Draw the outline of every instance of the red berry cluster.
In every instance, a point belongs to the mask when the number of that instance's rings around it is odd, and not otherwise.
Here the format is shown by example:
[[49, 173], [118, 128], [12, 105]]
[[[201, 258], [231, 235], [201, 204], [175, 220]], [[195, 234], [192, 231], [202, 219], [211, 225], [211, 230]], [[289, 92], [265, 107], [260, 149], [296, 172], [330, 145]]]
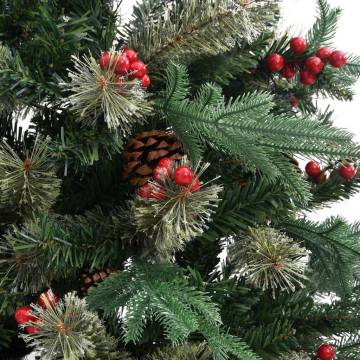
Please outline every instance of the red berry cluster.
[[132, 78], [136, 78], [140, 80], [142, 86], [145, 88], [149, 87], [151, 83], [150, 78], [147, 73], [147, 65], [138, 59], [138, 54], [134, 49], [124, 48], [122, 52], [111, 55], [110, 52], [107, 51], [103, 53], [99, 60], [99, 64], [102, 70], [106, 70], [111, 67], [118, 76], [128, 75]]
[[[18, 324], [22, 324], [30, 322], [34, 322], [35, 323], [40, 322], [38, 318], [34, 316], [29, 306], [23, 306], [16, 310], [15, 315], [15, 319]], [[44, 310], [47, 306], [44, 297], [46, 298], [48, 303], [52, 306], [58, 302], [58, 298], [56, 294], [51, 292], [47, 291], [43, 293], [38, 297], [38, 303]], [[35, 326], [26, 326], [25, 329], [27, 333], [31, 334], [35, 334], [39, 332], [39, 327]]]
[[[311, 161], [306, 164], [305, 170], [309, 177], [313, 179], [313, 181], [317, 183], [321, 183], [326, 178], [324, 174], [324, 172], [321, 168], [320, 164], [314, 161]], [[346, 180], [350, 180], [354, 178], [356, 175], [357, 171], [355, 167], [353, 165], [349, 164], [344, 164], [346, 165], [343, 165], [338, 168], [338, 172], [341, 177]]]
[[[199, 179], [195, 176], [193, 172], [189, 167], [185, 166], [178, 166], [177, 168], [175, 162], [170, 158], [162, 158], [158, 163], [156, 167], [153, 172], [153, 180], [160, 185], [164, 184], [169, 180], [182, 187], [186, 187], [192, 192], [196, 192], [200, 190], [201, 186]], [[138, 191], [138, 195], [142, 198], [148, 199], [151, 198], [164, 201], [167, 197], [165, 192], [162, 188], [155, 186], [150, 183], [147, 183], [140, 187]]]
[[328, 344], [323, 344], [318, 348], [317, 353], [317, 358], [320, 360], [333, 360], [335, 357], [336, 353], [336, 349], [330, 345]]
[[269, 55], [266, 60], [267, 69], [272, 72], [282, 72], [283, 77], [287, 79], [292, 79], [300, 70], [300, 81], [305, 85], [313, 85], [317, 80], [317, 76], [323, 69], [327, 61], [332, 66], [336, 68], [340, 68], [346, 64], [347, 60], [346, 55], [344, 52], [337, 50], [333, 51], [325, 47], [318, 49], [311, 57], [304, 57], [300, 55], [306, 51], [308, 47], [306, 40], [300, 37], [291, 38], [290, 47], [295, 56], [286, 63], [284, 58], [281, 54], [275, 53]]

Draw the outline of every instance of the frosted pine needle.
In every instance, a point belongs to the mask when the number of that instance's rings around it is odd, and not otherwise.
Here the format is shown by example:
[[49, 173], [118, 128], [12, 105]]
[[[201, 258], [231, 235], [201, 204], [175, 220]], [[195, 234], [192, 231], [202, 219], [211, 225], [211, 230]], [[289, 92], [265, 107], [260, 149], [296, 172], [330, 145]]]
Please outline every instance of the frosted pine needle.
[[[161, 184], [154, 182], [150, 182], [156, 192], [165, 195], [165, 199], [143, 199], [139, 197], [131, 202], [131, 212], [138, 231], [146, 235], [149, 239], [150, 250], [154, 251], [163, 257], [167, 257], [175, 251], [181, 250], [188, 241], [202, 233], [207, 226], [213, 212], [219, 201], [219, 194], [222, 190], [222, 186], [208, 183], [202, 184], [200, 189], [194, 193], [191, 190], [192, 185], [185, 187], [178, 185], [169, 178], [165, 183]], [[199, 179], [209, 164], [198, 165], [194, 171], [194, 178]], [[181, 165], [190, 166], [190, 163], [185, 156], [182, 160]]]
[[[103, 114], [105, 122], [110, 129], [119, 129], [125, 134], [129, 132], [132, 126], [136, 123], [142, 123], [144, 120], [143, 116], [149, 113], [151, 109], [150, 103], [146, 99], [147, 95], [146, 91], [142, 89], [138, 80], [129, 80], [128, 76], [119, 77], [115, 73], [111, 65], [108, 70], [103, 70], [93, 57], [84, 56], [83, 60], [75, 56], [73, 56], [75, 70], [68, 72], [72, 82], [64, 85], [72, 92], [68, 99], [72, 105], [72, 108], [79, 116], [78, 120], [88, 125], [95, 125]], [[111, 63], [116, 55], [113, 51], [110, 54]]]
[[22, 159], [6, 142], [0, 143], [0, 201], [15, 207], [21, 214], [29, 214], [32, 210], [47, 209], [52, 206], [59, 193], [61, 181], [56, 177], [53, 165], [49, 160], [50, 154], [45, 140], [37, 138], [31, 152], [25, 150], [25, 155]]
[[276, 289], [280, 289], [284, 291], [295, 291], [296, 286], [303, 286], [302, 281], [307, 279], [305, 275], [306, 265], [305, 259], [307, 254], [306, 249], [300, 246], [286, 235], [275, 229], [268, 227], [250, 229], [250, 234], [237, 237], [234, 244], [230, 245], [230, 258], [239, 274], [247, 276], [248, 282], [254, 286], [264, 290], [268, 289], [272, 289], [274, 297]]
[[22, 326], [35, 326], [39, 329], [35, 334], [27, 335], [23, 334], [22, 336], [25, 341], [36, 347], [44, 350], [43, 360], [64, 359], [64, 360], [91, 359], [118, 359], [119, 355], [116, 350], [116, 340], [107, 334], [104, 325], [96, 313], [89, 311], [86, 301], [77, 297], [74, 293], [68, 293], [64, 299], [53, 305], [50, 304], [44, 296], [43, 299], [46, 305], [46, 310], [37, 305], [32, 305], [32, 311], [37, 321], [26, 323]]

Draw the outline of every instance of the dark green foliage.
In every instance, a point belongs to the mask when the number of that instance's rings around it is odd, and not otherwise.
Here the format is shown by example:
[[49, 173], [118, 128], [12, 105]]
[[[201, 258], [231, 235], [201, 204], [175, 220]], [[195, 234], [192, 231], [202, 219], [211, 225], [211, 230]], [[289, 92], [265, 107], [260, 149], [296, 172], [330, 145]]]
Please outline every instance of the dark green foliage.
[[275, 223], [278, 217], [280, 218], [293, 210], [293, 205], [289, 201], [289, 195], [280, 183], [280, 182], [273, 184], [263, 178], [251, 177], [247, 180], [247, 184], [243, 187], [236, 183], [227, 187], [218, 208], [208, 229], [203, 236], [207, 241], [213, 241], [224, 236], [228, 236], [241, 230], [247, 230], [249, 226], [256, 224], [265, 224], [270, 217]]
[[[57, 279], [68, 276], [87, 265], [91, 268], [100, 268], [107, 265], [111, 261], [125, 260], [121, 249], [122, 245], [119, 240], [113, 240], [113, 236], [119, 231], [117, 225], [111, 226], [111, 216], [107, 217], [107, 222], [103, 222], [105, 218], [101, 211], [96, 212], [87, 214], [87, 217], [79, 217], [52, 218], [45, 214], [36, 216], [20, 227], [15, 227], [2, 239], [0, 251], [1, 255], [0, 264], [4, 282], [9, 279], [8, 287], [28, 292], [36, 292], [49, 285], [53, 279]], [[107, 234], [101, 231], [106, 228]]]
[[20, 1], [11, 1], [8, 6], [4, 7], [0, 19], [0, 37], [4, 44], [16, 48], [15, 62], [10, 73], [1, 72], [1, 89], [8, 92], [8, 88], [12, 88], [13, 94], [18, 96], [21, 92], [23, 102], [31, 102], [34, 106], [47, 96], [60, 96], [57, 82], [57, 78], [66, 76], [67, 68], [71, 66], [71, 56], [75, 53], [85, 53], [90, 50], [97, 54], [101, 48], [108, 48], [114, 39], [115, 35], [116, 17], [115, 13], [112, 9], [112, 0], [95, 0], [62, 2], [60, 7], [57, 1], [51, 2], [44, 2], [35, 0], [24, 3]]

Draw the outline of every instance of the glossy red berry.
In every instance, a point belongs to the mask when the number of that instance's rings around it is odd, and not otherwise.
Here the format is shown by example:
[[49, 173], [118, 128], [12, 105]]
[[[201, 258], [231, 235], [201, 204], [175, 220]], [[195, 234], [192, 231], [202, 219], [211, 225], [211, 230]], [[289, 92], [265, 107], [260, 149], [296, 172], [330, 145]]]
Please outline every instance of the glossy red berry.
[[150, 86], [151, 82], [150, 78], [146, 73], [141, 79], [141, 85], [146, 88]]
[[300, 74], [300, 80], [302, 84], [307, 85], [312, 85], [317, 81], [317, 77], [311, 72], [307, 70], [302, 70]]
[[307, 48], [307, 43], [305, 39], [301, 37], [295, 37], [290, 40], [290, 46], [293, 52], [296, 53], [300, 53], [304, 52]]
[[124, 55], [129, 59], [130, 63], [134, 62], [138, 60], [138, 54], [135, 50], [126, 48], [123, 52]]
[[163, 166], [163, 167], [158, 165], [154, 170], [153, 173], [153, 177], [156, 182], [161, 183], [165, 182], [165, 181], [170, 175], [170, 168], [168, 167]]
[[333, 360], [336, 354], [336, 349], [330, 345], [328, 344], [323, 344], [318, 348], [317, 355], [320, 360]]
[[116, 58], [115, 71], [116, 74], [119, 75], [123, 75], [129, 71], [130, 67], [130, 62], [128, 58], [123, 54]]
[[317, 74], [321, 72], [324, 66], [324, 64], [322, 60], [318, 57], [317, 56], [314, 56], [307, 58], [305, 64], [307, 70], [314, 74]]
[[328, 60], [332, 53], [332, 50], [326, 47], [324, 47], [319, 49], [318, 49], [316, 53], [316, 56], [323, 60]]
[[322, 172], [320, 164], [314, 161], [309, 161], [311, 162], [308, 162], [305, 168], [306, 173], [311, 177], [315, 178], [315, 177], [320, 175]]
[[136, 78], [141, 79], [146, 75], [146, 64], [145, 64], [141, 61], [136, 61], [130, 64], [130, 71], [132, 72], [132, 76]]
[[272, 72], [277, 72], [282, 70], [285, 64], [285, 61], [283, 56], [279, 54], [275, 53], [273, 53], [267, 57], [266, 62], [267, 68]]
[[26, 328], [25, 326], [25, 330], [28, 334], [32, 335], [36, 335], [40, 330], [40, 328], [36, 326], [27, 326]]
[[175, 183], [181, 186], [187, 186], [191, 184], [193, 180], [194, 176], [193, 171], [189, 168], [185, 166], [179, 166], [175, 171], [173, 176], [174, 178]]
[[146, 199], [152, 198], [151, 197], [151, 193], [152, 195], [153, 187], [148, 183], [146, 183], [139, 188], [137, 193], [139, 197]]
[[191, 189], [190, 187], [191, 192], [196, 192], [200, 190], [201, 188], [201, 184], [198, 178], [196, 178], [191, 185]]
[[297, 72], [295, 67], [291, 65], [287, 64], [288, 65], [285, 65], [282, 71], [282, 75], [287, 79], [291, 79], [292, 78], [295, 76]]
[[165, 167], [169, 169], [171, 169], [172, 163], [173, 165], [173, 160], [171, 158], [167, 157], [163, 158], [157, 163], [158, 168], [159, 167]]
[[110, 62], [110, 53], [107, 51], [103, 53], [99, 60], [99, 64], [101, 68], [101, 69], [105, 70], [109, 68]]
[[22, 324], [27, 322], [32, 321], [35, 319], [29, 306], [23, 306], [16, 310], [15, 315], [15, 319], [17, 323]]
[[331, 66], [338, 68], [340, 68], [344, 66], [347, 62], [347, 58], [345, 53], [341, 51], [337, 50], [335, 51], [333, 51], [329, 58], [329, 62]]
[[291, 96], [289, 101], [291, 106], [291, 107], [296, 108], [299, 106], [299, 101], [297, 97], [295, 96]]
[[[53, 307], [58, 302], [58, 298], [56, 294], [51, 291], [48, 290], [48, 291], [42, 293], [38, 298], [38, 303], [42, 308], [46, 309], [47, 307], [47, 305], [51, 305]], [[46, 298], [46, 302], [45, 300]]]
[[342, 166], [339, 168], [339, 175], [343, 178], [347, 180], [350, 180], [355, 177], [355, 176], [357, 172], [356, 168], [352, 165], [351, 164], [347, 164]]

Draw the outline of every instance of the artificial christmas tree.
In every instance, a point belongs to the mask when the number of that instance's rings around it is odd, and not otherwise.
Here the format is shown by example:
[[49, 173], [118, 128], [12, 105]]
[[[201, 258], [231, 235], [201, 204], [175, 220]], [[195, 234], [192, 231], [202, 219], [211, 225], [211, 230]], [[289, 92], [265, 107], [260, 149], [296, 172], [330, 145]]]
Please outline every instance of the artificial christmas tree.
[[[340, 10], [331, 8], [326, 0], [318, 0], [319, 16], [308, 33], [293, 37], [275, 32], [279, 18], [279, 1], [209, 0], [146, 0], [138, 2], [128, 23], [120, 24], [117, 5], [110, 0], [78, 0], [66, 1], [14, 0], [0, 2], [0, 359], [18, 359], [35, 348], [43, 359], [251, 360], [360, 359], [359, 223], [351, 224], [337, 216], [318, 223], [306, 219], [307, 213], [351, 196], [360, 190], [359, 164], [360, 150], [349, 132], [332, 126], [332, 112], [317, 109], [317, 96], [352, 100], [352, 87], [360, 74], [360, 58], [332, 46]], [[19, 117], [27, 117], [31, 125], [25, 130], [18, 127]], [[308, 165], [303, 170], [296, 158], [307, 159]]]

